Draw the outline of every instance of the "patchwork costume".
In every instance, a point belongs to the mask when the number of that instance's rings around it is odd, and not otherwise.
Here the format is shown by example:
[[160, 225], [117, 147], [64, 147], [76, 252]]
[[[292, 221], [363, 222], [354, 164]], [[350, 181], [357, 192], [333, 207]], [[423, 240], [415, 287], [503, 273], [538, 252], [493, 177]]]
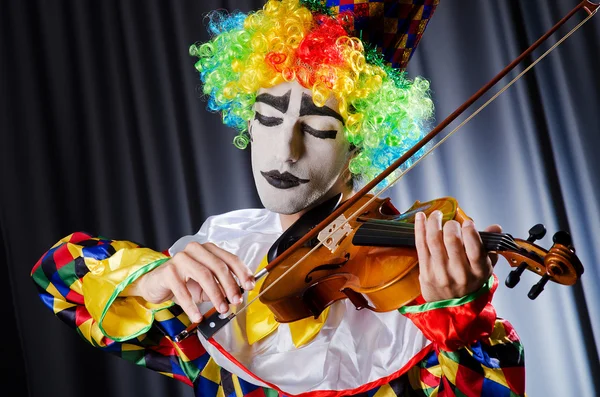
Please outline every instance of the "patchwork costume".
[[[310, 318], [287, 324], [278, 324], [269, 310], [258, 299], [209, 340], [195, 334], [177, 343], [174, 338], [191, 324], [186, 314], [174, 303], [151, 304], [138, 297], [121, 296], [122, 292], [138, 278], [161, 265], [191, 242], [210, 242], [235, 255], [255, 273], [266, 265], [267, 251], [283, 232], [278, 214], [265, 209], [245, 209], [208, 218], [197, 234], [182, 237], [168, 251], [160, 252], [129, 241], [116, 241], [79, 232], [66, 236], [41, 257], [31, 272], [43, 302], [58, 316], [95, 347], [174, 378], [194, 387], [197, 396], [301, 396], [328, 397], [349, 395], [386, 396], [524, 396], [524, 365], [523, 350], [516, 333], [508, 322], [497, 318], [491, 300], [498, 283], [493, 275], [480, 290], [459, 299], [426, 303], [419, 299], [397, 311], [382, 313], [355, 309], [348, 300], [335, 302], [316, 319]], [[437, 4], [437, 0], [351, 1], [327, 1], [302, 1], [322, 24], [327, 24], [327, 18], [352, 19], [351, 34], [371, 43], [373, 51], [379, 51], [387, 62], [369, 59], [382, 70], [404, 70]], [[246, 138], [241, 108], [222, 98], [211, 105], [240, 130], [236, 144], [243, 146]], [[301, 62], [286, 66], [286, 60], [272, 52], [283, 74], [290, 72], [297, 78], [336, 90], [337, 79], [314, 81], [315, 75], [303, 75]], [[356, 113], [360, 128], [366, 128], [365, 117], [354, 103], [345, 116], [347, 127]], [[260, 289], [260, 280], [255, 290], [244, 293], [244, 304], [254, 299]], [[205, 82], [211, 80], [206, 62], [199, 66]], [[392, 83], [404, 89], [403, 77], [395, 74]], [[373, 15], [381, 15], [384, 25], [373, 25]], [[371, 152], [365, 147], [366, 156], [379, 156], [382, 151]], [[354, 169], [362, 170], [359, 160]]]

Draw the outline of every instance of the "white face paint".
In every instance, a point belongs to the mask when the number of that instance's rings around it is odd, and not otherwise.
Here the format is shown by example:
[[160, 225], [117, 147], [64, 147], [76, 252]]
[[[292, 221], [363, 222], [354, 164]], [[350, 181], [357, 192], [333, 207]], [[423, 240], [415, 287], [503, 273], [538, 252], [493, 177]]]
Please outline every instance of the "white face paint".
[[322, 109], [313, 104], [311, 91], [294, 81], [281, 84], [268, 89], [260, 89], [254, 109], [256, 113], [255, 119], [250, 122], [252, 168], [259, 196], [266, 209], [282, 214], [294, 214], [318, 202], [323, 198], [328, 198], [347, 189], [345, 182], [348, 176], [347, 167], [350, 156], [349, 144], [345, 138], [341, 118], [337, 112], [338, 108], [337, 100], [331, 97]]

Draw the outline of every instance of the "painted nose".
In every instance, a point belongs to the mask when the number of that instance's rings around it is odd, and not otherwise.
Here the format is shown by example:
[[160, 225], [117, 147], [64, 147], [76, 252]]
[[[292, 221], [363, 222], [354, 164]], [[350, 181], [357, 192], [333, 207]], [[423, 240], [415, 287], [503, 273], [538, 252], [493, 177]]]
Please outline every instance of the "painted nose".
[[300, 159], [304, 152], [304, 146], [301, 125], [301, 123], [284, 123], [281, 128], [280, 132], [274, 140], [273, 145], [273, 150], [275, 150], [275, 154], [281, 162], [294, 163]]

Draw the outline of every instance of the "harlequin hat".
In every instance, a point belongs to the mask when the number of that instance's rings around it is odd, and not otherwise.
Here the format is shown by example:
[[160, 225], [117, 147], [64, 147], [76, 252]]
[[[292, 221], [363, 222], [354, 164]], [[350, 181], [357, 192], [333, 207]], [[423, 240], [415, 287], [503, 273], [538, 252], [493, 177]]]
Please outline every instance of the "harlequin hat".
[[405, 69], [425, 30], [440, 0], [301, 0], [303, 4], [314, 12], [318, 12], [331, 14], [350, 13], [353, 20], [348, 29], [348, 34], [359, 37], [365, 45], [381, 52], [385, 63], [395, 68]]

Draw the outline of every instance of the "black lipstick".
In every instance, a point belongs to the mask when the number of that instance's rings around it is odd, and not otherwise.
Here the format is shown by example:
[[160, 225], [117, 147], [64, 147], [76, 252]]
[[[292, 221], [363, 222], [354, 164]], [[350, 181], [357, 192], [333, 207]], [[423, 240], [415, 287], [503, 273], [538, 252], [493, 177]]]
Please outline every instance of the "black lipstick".
[[268, 183], [274, 187], [280, 189], [287, 189], [298, 186], [305, 183], [310, 181], [307, 179], [303, 179], [299, 178], [288, 172], [281, 173], [275, 170], [270, 171], [266, 172], [261, 171], [261, 173]]

